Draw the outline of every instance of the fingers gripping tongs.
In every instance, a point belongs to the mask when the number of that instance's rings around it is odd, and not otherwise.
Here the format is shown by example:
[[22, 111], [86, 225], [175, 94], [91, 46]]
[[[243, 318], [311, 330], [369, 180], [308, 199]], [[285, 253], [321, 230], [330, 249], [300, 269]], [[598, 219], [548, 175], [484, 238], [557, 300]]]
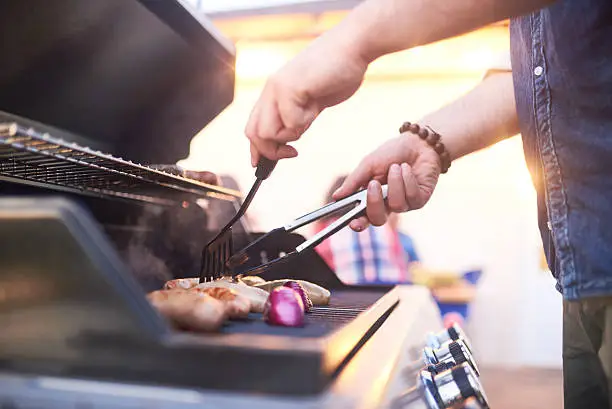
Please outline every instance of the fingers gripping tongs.
[[[362, 190], [341, 200], [328, 204], [312, 212], [302, 216], [282, 227], [277, 228], [264, 235], [230, 257], [225, 266], [234, 276], [241, 275], [255, 275], [263, 273], [273, 266], [293, 260], [301, 253], [316, 246], [329, 237], [348, 225], [353, 220], [365, 214], [367, 203], [367, 190]], [[266, 248], [269, 241], [281, 241], [292, 242], [283, 238], [295, 230], [327, 216], [345, 211], [347, 211], [327, 227], [286, 254], [256, 267], [244, 267], [251, 260], [257, 260]], [[387, 185], [382, 186], [383, 199], [387, 200]]]

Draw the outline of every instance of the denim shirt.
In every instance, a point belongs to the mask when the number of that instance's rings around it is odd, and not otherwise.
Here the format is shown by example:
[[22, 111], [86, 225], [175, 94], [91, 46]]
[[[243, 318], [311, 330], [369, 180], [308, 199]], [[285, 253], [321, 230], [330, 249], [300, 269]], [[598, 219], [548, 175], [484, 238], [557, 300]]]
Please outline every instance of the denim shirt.
[[557, 280], [557, 287], [568, 300], [612, 294], [612, 0], [567, 0], [554, 3], [549, 7], [511, 21], [511, 53], [516, 102], [526, 159], [538, 194], [539, 225], [550, 268]]

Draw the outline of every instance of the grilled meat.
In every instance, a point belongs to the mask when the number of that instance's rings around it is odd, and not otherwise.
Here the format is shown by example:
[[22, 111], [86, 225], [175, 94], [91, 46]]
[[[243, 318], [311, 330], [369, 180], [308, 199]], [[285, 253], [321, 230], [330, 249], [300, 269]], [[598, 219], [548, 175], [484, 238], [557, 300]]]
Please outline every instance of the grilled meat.
[[266, 282], [264, 279], [258, 276], [245, 276], [239, 278], [238, 281], [247, 285], [252, 286], [258, 284], [262, 284]]
[[296, 281], [303, 287], [311, 301], [312, 301], [313, 305], [328, 305], [330, 300], [331, 295], [330, 291], [322, 287], [307, 281], [299, 280], [281, 279], [283, 280], [276, 280], [254, 285], [253, 287], [262, 289], [268, 292], [275, 288], [283, 285], [289, 281]]
[[158, 290], [147, 295], [148, 299], [151, 303], [160, 313], [177, 327], [184, 329], [195, 331], [215, 331], [221, 327], [228, 315], [226, 305], [221, 301], [209, 295], [204, 293], [181, 290]]
[[237, 283], [233, 283], [223, 280], [219, 280], [212, 282], [208, 282], [197, 285], [197, 288], [201, 289], [216, 288], [220, 287], [223, 288], [227, 288], [233, 290], [240, 295], [246, 297], [250, 302], [251, 308], [251, 312], [256, 312], [260, 313], [263, 312], [264, 306], [269, 294], [268, 292], [262, 289], [254, 287], [250, 287], [244, 284]]
[[164, 290], [169, 290], [178, 289], [187, 290], [196, 287], [199, 283], [199, 278], [183, 278], [181, 279], [174, 279], [166, 282], [163, 287]]
[[248, 298], [231, 289], [219, 287], [209, 288], [201, 288], [195, 287], [188, 291], [193, 292], [203, 293], [223, 302], [225, 305], [230, 319], [243, 319], [247, 317], [251, 309], [251, 303]]

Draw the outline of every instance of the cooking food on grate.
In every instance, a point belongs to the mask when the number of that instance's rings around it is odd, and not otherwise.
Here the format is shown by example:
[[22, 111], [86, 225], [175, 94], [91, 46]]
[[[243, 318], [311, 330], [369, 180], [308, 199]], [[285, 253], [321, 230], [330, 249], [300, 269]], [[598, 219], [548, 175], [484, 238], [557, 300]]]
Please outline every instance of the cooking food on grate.
[[175, 279], [168, 281], [164, 284], [163, 289], [166, 290], [180, 289], [187, 290], [196, 287], [199, 283], [199, 278], [183, 278], [181, 279]]
[[[164, 285], [163, 289], [190, 289], [195, 287], [199, 284], [199, 278], [182, 278], [180, 279], [175, 279], [167, 281]], [[255, 284], [265, 283], [266, 281], [256, 276], [257, 280], [245, 280], [241, 278], [235, 281], [232, 277], [225, 276], [215, 280], [218, 281], [231, 282], [231, 283], [247, 285], [251, 286]]]
[[227, 317], [227, 309], [225, 304], [217, 299], [205, 293], [181, 290], [158, 290], [147, 295], [149, 302], [166, 318], [174, 325], [178, 328], [195, 331], [214, 331], [220, 328]]
[[330, 300], [331, 295], [330, 291], [322, 287], [304, 280], [295, 280], [283, 279], [281, 280], [277, 280], [266, 282], [262, 284], [258, 284], [253, 286], [255, 288], [259, 288], [268, 291], [268, 292], [274, 289], [274, 288], [282, 286], [289, 281], [294, 281], [300, 284], [304, 289], [312, 302], [314, 306], [321, 305], [328, 305]]
[[289, 282], [293, 282], [297, 283], [304, 289], [307, 296], [315, 306], [328, 305], [330, 300], [331, 294], [329, 290], [310, 282], [302, 280], [294, 280], [286, 279], [271, 281], [268, 282], [259, 277], [251, 276], [239, 278], [237, 282], [232, 282], [230, 277], [224, 277], [212, 282], [199, 283], [199, 278], [187, 278], [171, 280], [165, 283], [163, 288], [166, 290], [187, 290], [195, 288], [211, 288], [220, 287], [232, 289], [249, 300], [251, 304], [251, 312], [262, 312], [269, 292], [275, 288], [280, 287]]
[[258, 276], [246, 276], [238, 278], [238, 281], [247, 285], [252, 286], [258, 284], [262, 284], [266, 282], [264, 279]]
[[232, 289], [219, 287], [209, 288], [196, 288], [189, 290], [190, 291], [206, 294], [225, 303], [229, 319], [242, 319], [247, 318], [251, 308], [251, 304], [248, 298], [239, 294]]
[[301, 297], [299, 293], [290, 287], [281, 286], [273, 289], [270, 293], [263, 312], [264, 319], [268, 324], [273, 325], [292, 327], [300, 327], [304, 325], [304, 305]]
[[282, 287], [287, 287], [293, 289], [300, 297], [303, 303], [304, 308], [304, 312], [309, 312], [313, 305], [313, 304], [308, 295], [304, 289], [302, 285], [295, 281], [287, 281]]
[[223, 280], [217, 280], [217, 281], [202, 283], [194, 287], [200, 289], [214, 288], [218, 287], [231, 289], [248, 299], [250, 302], [251, 308], [251, 312], [255, 312], [259, 313], [263, 312], [264, 306], [268, 297], [268, 292], [262, 289], [241, 284], [233, 283]]

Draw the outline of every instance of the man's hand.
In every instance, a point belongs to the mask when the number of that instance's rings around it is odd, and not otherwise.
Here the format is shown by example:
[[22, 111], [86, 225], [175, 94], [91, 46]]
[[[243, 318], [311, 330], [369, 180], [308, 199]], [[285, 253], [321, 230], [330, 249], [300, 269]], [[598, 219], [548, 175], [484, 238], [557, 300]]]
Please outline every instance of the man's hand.
[[256, 166], [260, 154], [274, 161], [297, 156], [297, 151], [287, 144], [299, 139], [323, 109], [337, 104], [352, 96], [362, 83], [367, 65], [351, 47], [350, 42], [345, 42], [338, 36], [331, 32], [318, 39], [268, 80], [261, 95], [252, 112], [246, 128], [246, 134], [251, 143], [251, 153], [252, 165]]
[[464, 33], [490, 23], [510, 17], [522, 15], [551, 3], [555, 0], [427, 0], [365, 0], [352, 10], [340, 24], [320, 37], [268, 81], [261, 96], [252, 112], [246, 128], [246, 133], [251, 142], [252, 165], [256, 166], [260, 153], [272, 160], [297, 156], [297, 150], [286, 144], [298, 139], [323, 109], [342, 102], [355, 93], [362, 81], [368, 64], [382, 55], [427, 44]]
[[[363, 187], [367, 186], [367, 217], [362, 217], [351, 222], [350, 227], [356, 231], [361, 231], [366, 228], [369, 222], [377, 226], [383, 225], [386, 221], [388, 212], [402, 212], [422, 208], [432, 195], [441, 171], [439, 157], [432, 147], [412, 133], [407, 133], [388, 141], [364, 158], [358, 166], [347, 178], [343, 184], [334, 194], [334, 199], [338, 200], [353, 193]], [[381, 184], [388, 184], [388, 195], [386, 205], [383, 199]]]
[[[345, 197], [363, 187], [368, 186], [368, 199], [367, 216], [352, 222], [350, 227], [357, 231], [367, 228], [368, 221], [375, 225], [385, 224], [388, 211], [399, 212], [421, 208], [429, 199], [436, 185], [441, 169], [438, 155], [431, 146], [414, 134], [407, 133], [385, 143], [362, 160], [358, 167], [349, 175], [342, 186], [334, 195], [335, 200]], [[425, 117], [421, 122], [431, 126], [442, 135], [442, 141], [452, 160], [486, 147], [519, 132], [511, 73], [501, 73], [488, 77], [466, 95]], [[386, 207], [382, 198], [381, 183], [387, 183], [389, 187]]]

